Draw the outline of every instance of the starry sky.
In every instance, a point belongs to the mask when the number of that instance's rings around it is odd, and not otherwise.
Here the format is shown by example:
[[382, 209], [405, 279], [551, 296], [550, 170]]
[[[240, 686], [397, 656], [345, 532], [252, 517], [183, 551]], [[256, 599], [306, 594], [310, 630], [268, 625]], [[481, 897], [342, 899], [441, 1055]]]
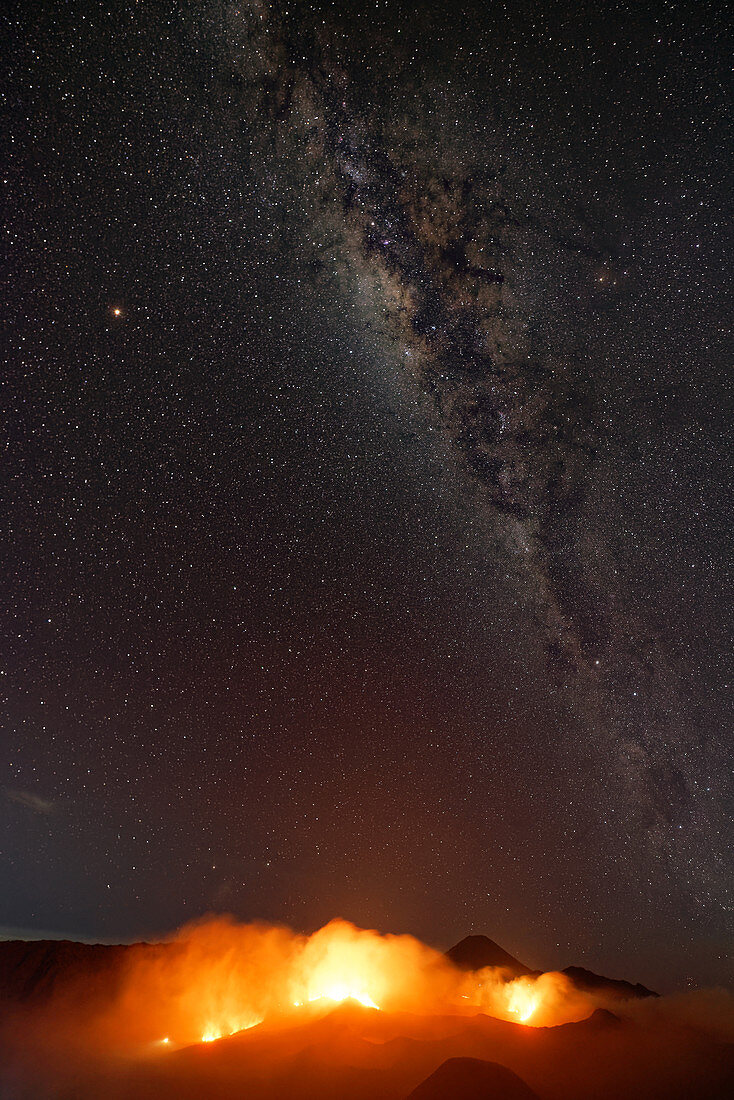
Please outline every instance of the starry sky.
[[274, 3], [21, 4], [3, 18], [9, 70], [5, 111], [7, 243], [2, 681], [0, 923], [6, 932], [114, 939], [150, 938], [211, 910], [313, 928], [336, 915], [447, 947], [469, 932], [485, 932], [534, 967], [580, 964], [663, 988], [734, 980], [726, 955], [732, 932], [732, 758], [728, 708], [730, 609], [727, 605], [730, 312], [731, 136], [724, 4], [709, 3]]

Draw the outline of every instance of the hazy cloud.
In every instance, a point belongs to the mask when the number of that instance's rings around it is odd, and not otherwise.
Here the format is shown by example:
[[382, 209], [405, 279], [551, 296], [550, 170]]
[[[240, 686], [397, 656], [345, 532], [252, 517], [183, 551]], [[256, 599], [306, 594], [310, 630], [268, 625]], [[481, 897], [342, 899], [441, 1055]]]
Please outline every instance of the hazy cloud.
[[5, 793], [8, 799], [31, 810], [35, 813], [48, 816], [54, 813], [56, 808], [55, 803], [50, 800], [46, 799], [27, 791], [6, 788]]

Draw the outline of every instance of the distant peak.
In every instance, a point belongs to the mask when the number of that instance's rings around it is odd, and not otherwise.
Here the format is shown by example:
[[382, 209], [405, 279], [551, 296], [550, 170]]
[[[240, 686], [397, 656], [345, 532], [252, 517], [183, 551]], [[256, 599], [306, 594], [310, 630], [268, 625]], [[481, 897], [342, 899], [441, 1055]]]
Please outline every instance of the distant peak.
[[564, 967], [563, 973], [569, 977], [578, 988], [586, 992], [601, 992], [621, 999], [632, 998], [658, 997], [658, 994], [639, 983], [634, 984], [624, 980], [607, 978], [584, 968], [575, 966]]
[[532, 973], [529, 967], [512, 956], [494, 941], [484, 935], [469, 935], [447, 951], [446, 955], [454, 965], [461, 969], [468, 970], [477, 970], [489, 967], [497, 967], [505, 969], [517, 974], [528, 974]]

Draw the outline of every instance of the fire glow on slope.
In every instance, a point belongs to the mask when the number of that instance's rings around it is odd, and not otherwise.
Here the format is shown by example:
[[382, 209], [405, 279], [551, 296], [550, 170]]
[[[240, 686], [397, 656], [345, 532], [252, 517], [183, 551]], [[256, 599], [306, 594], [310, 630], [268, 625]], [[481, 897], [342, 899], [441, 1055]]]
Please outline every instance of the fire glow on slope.
[[508, 992], [507, 1005], [508, 1012], [516, 1016], [523, 1023], [529, 1021], [538, 1006], [538, 998], [531, 989], [518, 980], [510, 983], [511, 987]]
[[[337, 983], [323, 992], [309, 996], [308, 1001], [311, 1004], [323, 1001], [334, 1003], [340, 1003], [346, 1000], [354, 1000], [366, 1007], [379, 1010], [379, 1006], [374, 1003], [367, 993], [351, 989], [344, 983]], [[295, 1001], [293, 1007], [302, 1007], [303, 1002]]]
[[561, 973], [517, 978], [495, 969], [467, 972], [456, 969], [445, 956], [409, 936], [382, 935], [337, 919], [308, 937], [283, 928], [258, 925], [239, 925], [228, 919], [210, 919], [182, 929], [168, 945], [131, 951], [132, 964], [125, 978], [123, 994], [108, 1015], [108, 1032], [131, 1037], [130, 1042], [153, 1042], [160, 1051], [194, 1043], [207, 1043], [257, 1027], [281, 1027], [293, 1018], [326, 1014], [348, 999], [382, 1014], [404, 1013], [427, 1018], [482, 1013], [512, 1022], [543, 1026], [583, 1019], [594, 1007]]
[[209, 918], [181, 929], [166, 944], [134, 945], [127, 949], [113, 980], [93, 986], [94, 979], [82, 978], [53, 1004], [54, 1018], [65, 1021], [98, 1050], [166, 1053], [184, 1046], [207, 1043], [239, 1033], [282, 1030], [324, 1016], [349, 1001], [376, 1017], [370, 1027], [402, 1015], [426, 1020], [482, 1014], [531, 1026], [548, 1026], [580, 1020], [591, 1014], [596, 1004], [575, 989], [565, 975], [552, 973], [517, 978], [497, 968], [468, 972], [457, 969], [446, 956], [408, 935], [385, 935], [359, 928], [343, 920], [334, 920], [308, 937], [282, 927], [254, 924], [242, 925], [229, 918]]
[[[233, 1021], [228, 1019], [225, 1030], [218, 1030], [221, 1026], [221, 1021], [216, 1025], [209, 1025], [201, 1037], [201, 1042], [205, 1043], [212, 1042], [224, 1037], [233, 1035], [249, 1029], [256, 1026], [262, 1022], [262, 1017], [256, 1018], [241, 1018], [232, 1025]], [[162, 1040], [166, 1042], [169, 1040]]]

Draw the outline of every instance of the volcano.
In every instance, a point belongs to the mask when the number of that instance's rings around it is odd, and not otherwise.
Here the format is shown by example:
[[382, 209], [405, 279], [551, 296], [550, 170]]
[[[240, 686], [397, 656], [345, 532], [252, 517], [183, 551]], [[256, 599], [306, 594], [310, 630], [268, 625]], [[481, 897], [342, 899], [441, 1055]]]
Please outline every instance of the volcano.
[[516, 976], [533, 974], [531, 969], [511, 955], [493, 940], [483, 935], [470, 935], [463, 939], [445, 953], [453, 964], [463, 970], [480, 970], [488, 967], [503, 969]]
[[50, 941], [0, 943], [0, 1093], [26, 1100], [57, 1098], [124, 1100], [229, 1100], [246, 1095], [253, 1100], [342, 1100], [461, 1098], [505, 1100], [614, 1100], [618, 1097], [718, 1100], [730, 1094], [734, 1079], [732, 1004], [725, 994], [702, 993], [682, 999], [659, 997], [640, 985], [572, 967], [564, 973], [533, 971], [486, 936], [469, 936], [443, 955], [409, 936], [384, 936], [335, 920], [309, 937], [276, 928], [212, 919], [184, 929], [165, 943], [116, 946]]

